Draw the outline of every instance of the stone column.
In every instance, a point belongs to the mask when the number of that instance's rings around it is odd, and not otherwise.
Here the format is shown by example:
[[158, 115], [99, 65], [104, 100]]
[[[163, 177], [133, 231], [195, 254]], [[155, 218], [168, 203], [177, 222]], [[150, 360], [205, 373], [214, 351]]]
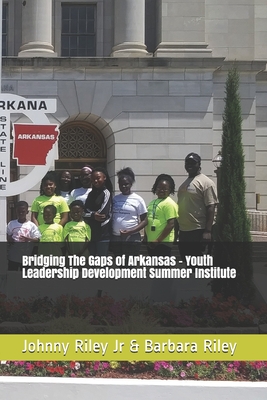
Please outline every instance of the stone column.
[[212, 57], [212, 50], [208, 48], [208, 45], [205, 41], [205, 0], [192, 0], [188, 1], [184, 0], [159, 0], [158, 5], [158, 30], [157, 34], [158, 40], [158, 45], [155, 54], [156, 57]]
[[145, 43], [145, 0], [115, 0], [114, 7], [114, 45], [111, 56], [116, 57], [143, 57], [148, 55]]
[[54, 51], [54, 47], [52, 45], [52, 0], [26, 0], [23, 2], [22, 13], [22, 45], [20, 48], [19, 57], [54, 57], [57, 55]]

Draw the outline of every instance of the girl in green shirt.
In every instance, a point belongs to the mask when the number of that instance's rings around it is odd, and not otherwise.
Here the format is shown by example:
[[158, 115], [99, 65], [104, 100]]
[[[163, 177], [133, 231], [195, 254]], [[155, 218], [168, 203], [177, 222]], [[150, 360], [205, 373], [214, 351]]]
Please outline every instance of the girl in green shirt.
[[149, 255], [157, 255], [170, 256], [171, 252], [171, 245], [174, 241], [175, 234], [174, 230], [178, 216], [178, 205], [171, 199], [170, 194], [174, 194], [175, 190], [175, 184], [173, 179], [170, 175], [162, 174], [157, 177], [152, 189], [152, 193], [157, 195], [157, 199], [150, 202], [148, 206], [148, 223], [145, 228], [145, 232]]
[[54, 205], [56, 208], [56, 215], [54, 219], [54, 222], [64, 226], [68, 220], [68, 216], [69, 208], [66, 201], [63, 197], [59, 196], [59, 189], [57, 183], [57, 177], [54, 171], [49, 171], [43, 178], [41, 182], [40, 191], [40, 196], [36, 197], [33, 202], [31, 208], [31, 221], [38, 226], [44, 223], [43, 215], [45, 206], [50, 205]]

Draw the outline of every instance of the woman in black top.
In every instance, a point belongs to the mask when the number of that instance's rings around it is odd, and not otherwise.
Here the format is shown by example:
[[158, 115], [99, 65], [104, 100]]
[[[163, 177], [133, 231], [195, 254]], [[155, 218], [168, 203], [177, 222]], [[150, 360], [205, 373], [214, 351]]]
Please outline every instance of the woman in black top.
[[84, 220], [90, 225], [91, 231], [91, 241], [89, 246], [90, 254], [93, 255], [107, 256], [108, 252], [110, 237], [111, 209], [113, 187], [107, 172], [103, 167], [98, 167], [93, 169], [91, 176], [92, 190], [89, 194], [85, 202], [85, 216]]

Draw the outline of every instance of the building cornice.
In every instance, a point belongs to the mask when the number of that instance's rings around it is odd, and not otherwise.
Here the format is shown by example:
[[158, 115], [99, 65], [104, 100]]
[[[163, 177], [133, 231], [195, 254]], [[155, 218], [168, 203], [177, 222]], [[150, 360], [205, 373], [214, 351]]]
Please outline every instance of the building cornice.
[[24, 67], [47, 68], [56, 67], [77, 69], [84, 68], [110, 68], [114, 69], [119, 68], [163, 68], [186, 69], [184, 68], [197, 69], [212, 69], [214, 70], [222, 66], [224, 62], [224, 58], [158, 58], [154, 57], [142, 58], [116, 58], [112, 57], [100, 58], [95, 57], [89, 58], [74, 58], [54, 57], [44, 58], [40, 57], [32, 58], [4, 57], [3, 56], [2, 61], [3, 68], [8, 67]]

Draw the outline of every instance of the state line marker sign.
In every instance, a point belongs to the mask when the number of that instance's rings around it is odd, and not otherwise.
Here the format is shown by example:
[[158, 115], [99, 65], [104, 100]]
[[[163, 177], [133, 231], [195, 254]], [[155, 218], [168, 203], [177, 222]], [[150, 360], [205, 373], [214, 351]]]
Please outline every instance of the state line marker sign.
[[25, 166], [46, 165], [46, 160], [48, 152], [52, 149], [57, 140], [58, 136], [57, 125], [46, 125], [24, 124], [13, 124], [13, 137], [14, 141], [13, 152], [13, 158], [17, 160], [18, 165], [22, 166], [23, 165]]
[[[0, 225], [0, 241], [6, 242], [6, 197], [20, 194], [30, 189], [38, 183], [48, 170], [57, 156], [57, 149], [56, 144], [59, 136], [58, 125], [50, 123], [46, 114], [52, 114], [56, 112], [56, 99], [40, 99], [42, 98], [31, 99], [12, 94], [5, 94], [1, 93], [0, 98], [0, 208], [1, 212]], [[11, 142], [10, 133], [10, 114], [23, 114], [30, 119], [33, 123], [21, 124], [15, 122], [13, 132], [13, 157], [17, 159], [19, 166], [33, 166], [33, 169], [23, 178], [10, 183], [10, 146]]]

